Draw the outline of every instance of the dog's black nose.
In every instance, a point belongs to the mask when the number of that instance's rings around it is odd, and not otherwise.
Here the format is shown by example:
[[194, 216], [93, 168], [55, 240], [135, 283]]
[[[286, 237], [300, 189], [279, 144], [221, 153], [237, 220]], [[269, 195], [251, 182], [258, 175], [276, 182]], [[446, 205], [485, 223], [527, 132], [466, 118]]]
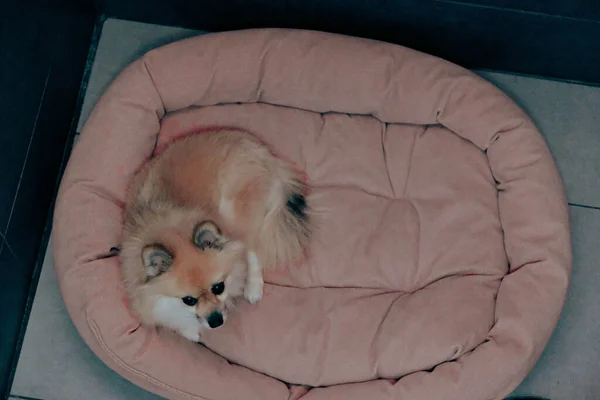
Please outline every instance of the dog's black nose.
[[208, 316], [207, 321], [210, 328], [216, 328], [222, 325], [224, 321], [223, 318], [222, 314], [219, 312], [213, 312]]

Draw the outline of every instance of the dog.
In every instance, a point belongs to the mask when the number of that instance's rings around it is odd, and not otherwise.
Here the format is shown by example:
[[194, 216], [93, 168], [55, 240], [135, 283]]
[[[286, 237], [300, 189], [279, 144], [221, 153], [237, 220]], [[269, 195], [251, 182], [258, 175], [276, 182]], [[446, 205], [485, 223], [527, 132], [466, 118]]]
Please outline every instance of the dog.
[[244, 130], [224, 129], [189, 135], [175, 141], [144, 165], [133, 178], [125, 199], [123, 236], [119, 254], [124, 282], [131, 308], [144, 325], [168, 327], [191, 341], [200, 342], [203, 330], [217, 328], [223, 324], [235, 300], [243, 296], [251, 303], [257, 303], [263, 296], [263, 269], [302, 261], [306, 251], [310, 234], [310, 209], [307, 201], [308, 187], [302, 173], [275, 155], [254, 136]]

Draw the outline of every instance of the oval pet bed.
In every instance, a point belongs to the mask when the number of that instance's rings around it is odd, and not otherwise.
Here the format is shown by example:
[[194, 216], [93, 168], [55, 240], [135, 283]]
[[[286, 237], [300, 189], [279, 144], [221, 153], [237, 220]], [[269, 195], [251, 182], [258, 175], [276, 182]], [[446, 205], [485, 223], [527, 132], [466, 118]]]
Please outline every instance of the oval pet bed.
[[[333, 399], [487, 400], [504, 398], [526, 376], [540, 355], [559, 317], [568, 284], [571, 260], [567, 206], [560, 179], [545, 142], [528, 117], [508, 97], [473, 73], [437, 58], [391, 44], [316, 32], [268, 29], [212, 34], [177, 42], [152, 51], [126, 68], [105, 93], [90, 117], [72, 153], [57, 199], [53, 239], [55, 263], [65, 304], [83, 339], [106, 364], [136, 384], [170, 399], [318, 400]], [[267, 273], [264, 299], [257, 305], [242, 304], [223, 327], [206, 335], [205, 345], [193, 344], [166, 330], [145, 328], [128, 310], [117, 259], [101, 257], [120, 242], [123, 195], [133, 174], [152, 154], [178, 135], [227, 125], [251, 131], [306, 172], [317, 199], [315, 206], [322, 211], [307, 263]]]

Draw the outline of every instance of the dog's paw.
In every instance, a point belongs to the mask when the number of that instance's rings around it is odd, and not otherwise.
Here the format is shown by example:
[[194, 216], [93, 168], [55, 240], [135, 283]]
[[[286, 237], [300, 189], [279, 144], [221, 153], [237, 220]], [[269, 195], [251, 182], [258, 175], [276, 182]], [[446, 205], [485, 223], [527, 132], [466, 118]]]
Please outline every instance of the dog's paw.
[[249, 303], [255, 304], [261, 300], [263, 296], [263, 292], [264, 282], [261, 280], [256, 279], [252, 279], [247, 281], [244, 292], [244, 296]]
[[191, 341], [196, 343], [200, 342], [201, 338], [200, 330], [196, 329], [189, 329], [187, 330], [183, 330], [179, 332], [182, 336]]

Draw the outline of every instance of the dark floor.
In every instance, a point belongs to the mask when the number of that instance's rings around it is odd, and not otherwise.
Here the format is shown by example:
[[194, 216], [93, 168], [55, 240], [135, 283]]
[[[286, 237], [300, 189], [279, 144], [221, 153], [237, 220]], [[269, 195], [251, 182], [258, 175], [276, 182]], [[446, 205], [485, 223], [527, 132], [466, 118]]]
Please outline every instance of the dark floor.
[[[284, 26], [323, 29], [393, 40], [455, 60], [467, 66], [490, 66], [494, 68], [541, 74], [558, 78], [600, 82], [600, 40], [592, 40], [600, 37], [600, 5], [597, 1], [563, 0], [521, 2], [514, 0], [405, 0], [377, 2], [373, 5], [357, 0], [342, 5], [339, 1], [290, 1], [276, 5], [267, 1], [255, 0], [245, 3], [237, 1], [201, 1], [173, 0], [173, 7], [167, 10], [161, 0], [153, 0], [148, 3], [132, 0], [8, 0], [2, 2], [0, 17], [0, 167], [0, 340], [0, 395], [7, 396], [20, 350], [44, 257], [53, 198], [67, 143], [73, 138], [85, 87], [80, 87], [90, 69], [99, 32], [99, 15], [106, 12], [130, 18], [207, 29], [249, 26]], [[252, 12], [239, 12], [240, 7], [251, 7]], [[234, 12], [230, 3], [238, 5], [238, 12]], [[369, 16], [360, 10], [369, 9]]]
[[38, 250], [42, 241], [64, 149], [70, 130], [94, 25], [93, 10], [80, 7], [65, 8], [51, 1], [46, 2], [22, 1], [3, 2], [0, 14], [0, 185], [0, 268], [3, 278], [0, 282], [0, 319], [2, 326], [0, 337], [0, 392], [5, 394], [18, 349], [18, 342], [24, 330], [30, 293], [35, 289], [35, 270], [38, 259]]

